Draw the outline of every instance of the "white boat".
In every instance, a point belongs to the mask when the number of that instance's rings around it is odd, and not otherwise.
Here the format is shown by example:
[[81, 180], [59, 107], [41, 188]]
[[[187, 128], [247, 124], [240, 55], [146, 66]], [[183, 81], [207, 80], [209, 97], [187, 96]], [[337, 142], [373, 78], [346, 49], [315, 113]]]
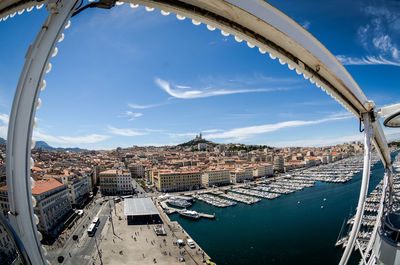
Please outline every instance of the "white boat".
[[186, 217], [192, 219], [196, 219], [196, 220], [200, 218], [200, 214], [198, 212], [184, 209], [184, 210], [179, 211], [179, 214], [184, 217]]

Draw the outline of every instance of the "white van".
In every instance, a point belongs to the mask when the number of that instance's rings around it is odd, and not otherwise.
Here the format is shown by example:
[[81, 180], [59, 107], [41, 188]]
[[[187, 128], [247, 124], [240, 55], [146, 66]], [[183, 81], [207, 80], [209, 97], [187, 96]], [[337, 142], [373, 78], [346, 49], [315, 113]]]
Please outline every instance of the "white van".
[[191, 239], [187, 239], [187, 244], [189, 247], [193, 249], [194, 247], [195, 249], [195, 244], [193, 240]]

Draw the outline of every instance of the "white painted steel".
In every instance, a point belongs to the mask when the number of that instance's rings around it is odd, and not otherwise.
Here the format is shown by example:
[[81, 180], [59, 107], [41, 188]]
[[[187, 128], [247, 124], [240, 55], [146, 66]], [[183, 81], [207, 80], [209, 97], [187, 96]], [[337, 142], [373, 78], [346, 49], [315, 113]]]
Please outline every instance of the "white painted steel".
[[369, 113], [363, 113], [364, 133], [364, 159], [363, 170], [362, 181], [357, 209], [353, 226], [351, 231], [349, 235], [349, 240], [339, 264], [339, 265], [343, 265], [347, 264], [349, 258], [353, 250], [356, 239], [360, 228], [365, 206], [365, 201], [367, 197], [370, 176], [371, 156], [371, 141], [373, 137], [374, 133], [373, 128], [371, 124], [371, 118]]
[[[210, 28], [218, 28], [224, 36], [233, 35], [236, 39], [243, 40], [252, 45], [257, 46], [262, 53], [268, 52], [271, 58], [279, 58], [279, 62], [286, 62], [290, 67], [309, 79], [358, 118], [370, 111], [374, 111], [374, 103], [368, 100], [351, 76], [335, 57], [316, 39], [302, 27], [286, 15], [262, 0], [184, 0], [178, 1], [156, 0], [129, 0], [131, 8], [143, 4], [149, 12], [153, 8], [157, 8], [167, 13], [179, 14], [180, 18], [188, 17], [194, 21], [203, 23]], [[24, 195], [16, 199], [16, 195], [19, 189], [30, 195], [30, 191], [27, 187], [26, 183], [29, 178], [29, 166], [30, 147], [29, 143], [32, 133], [32, 127], [39, 87], [50, 56], [61, 33], [60, 21], [55, 18], [65, 16], [67, 20], [71, 14], [71, 9], [66, 16], [65, 6], [71, 6], [76, 4], [76, 0], [65, 0], [60, 2], [65, 4], [63, 14], [51, 15], [52, 19], [48, 29], [42, 28], [34, 44], [28, 53], [27, 60], [20, 78], [15, 96], [10, 120], [8, 138], [10, 145], [7, 156], [8, 174], [11, 181], [10, 191], [14, 194], [10, 202], [10, 207], [14, 212], [30, 206], [30, 199]], [[386, 168], [391, 165], [390, 155], [386, 140], [378, 119], [368, 126], [374, 138], [373, 142]], [[34, 1], [27, 1], [21, 2], [17, 0], [2, 0], [0, 4], [0, 18], [6, 18], [24, 8], [30, 9], [38, 3]], [[20, 221], [21, 233], [32, 233], [21, 228], [30, 228], [27, 224], [22, 225], [23, 221]], [[49, 3], [53, 6], [58, 1], [54, 0], [46, 0], [40, 3]], [[32, 220], [31, 206], [25, 217]], [[362, 190], [369, 184], [363, 181]], [[17, 223], [22, 217], [14, 217]], [[390, 190], [392, 190], [392, 181], [389, 181]], [[64, 20], [61, 26], [67, 25]], [[51, 48], [47, 54], [47, 48]]]
[[[373, 258], [374, 260], [374, 255], [370, 254], [370, 250], [371, 251], [376, 238], [377, 232], [381, 224], [381, 220], [383, 215], [385, 198], [386, 198], [387, 189], [389, 181], [389, 174], [391, 174], [390, 170], [386, 169], [385, 171], [384, 178], [383, 177], [384, 182], [382, 188], [382, 192], [381, 197], [375, 224], [369, 241], [366, 249], [364, 253], [371, 258], [368, 260], [372, 259]], [[360, 251], [361, 253], [361, 248]]]
[[38, 235], [32, 206], [31, 183], [30, 173], [31, 165], [31, 141], [37, 101], [46, 67], [57, 42], [57, 40], [74, 9], [78, 1], [65, 0], [59, 2], [58, 6], [58, 10], [53, 9], [57, 6], [52, 6], [50, 13], [43, 25], [34, 42], [30, 47], [26, 56], [26, 60], [17, 86], [13, 102], [9, 123], [7, 142], [7, 159], [6, 163], [7, 171], [7, 176], [8, 196], [10, 207], [10, 211], [9, 220], [20, 237], [33, 264], [38, 265], [42, 265], [46, 264], [46, 258], [43, 252]]

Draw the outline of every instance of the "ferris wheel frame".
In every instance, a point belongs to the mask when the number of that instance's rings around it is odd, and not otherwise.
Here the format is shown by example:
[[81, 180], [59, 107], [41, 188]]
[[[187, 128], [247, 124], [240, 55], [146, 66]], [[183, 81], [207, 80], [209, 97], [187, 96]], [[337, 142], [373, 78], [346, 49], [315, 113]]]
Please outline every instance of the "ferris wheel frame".
[[[201, 0], [126, 0], [132, 7], [145, 6], [147, 11], [160, 10], [165, 14], [173, 13], [185, 18], [191, 18], [194, 25], [206, 24], [208, 29], [213, 30], [217, 28], [225, 35], [233, 35], [238, 42], [245, 40], [250, 48], [258, 47], [262, 54], [268, 53], [272, 59], [278, 58], [279, 62], [298, 73], [332, 97], [364, 124], [364, 162], [362, 182], [355, 221], [345, 250], [339, 264], [346, 264], [354, 247], [364, 209], [370, 174], [371, 145], [374, 144], [386, 169], [384, 179], [385, 187], [392, 191], [391, 168], [392, 161], [386, 139], [379, 121], [376, 117], [374, 103], [367, 98], [352, 77], [332, 53], [327, 50], [317, 39], [291, 18], [263, 0], [217, 0], [213, 1]], [[16, 0], [6, 0], [0, 3], [0, 16], [3, 20], [23, 9], [46, 4], [49, 14], [34, 42], [29, 48], [24, 66], [17, 86], [10, 116], [7, 140], [7, 180], [10, 209], [9, 219], [20, 237], [33, 264], [44, 265], [46, 261], [45, 251], [41, 247], [33, 210], [30, 170], [32, 166], [31, 150], [33, 147], [32, 132], [37, 122], [35, 118], [36, 110], [40, 104], [39, 95], [45, 85], [44, 76], [51, 66], [50, 60], [59, 40], [64, 37], [63, 32], [81, 0], [48, 0], [44, 1]], [[370, 253], [379, 222], [377, 221], [374, 228], [375, 232], [368, 245], [364, 258], [366, 263], [374, 257]], [[377, 214], [382, 215], [383, 210]]]

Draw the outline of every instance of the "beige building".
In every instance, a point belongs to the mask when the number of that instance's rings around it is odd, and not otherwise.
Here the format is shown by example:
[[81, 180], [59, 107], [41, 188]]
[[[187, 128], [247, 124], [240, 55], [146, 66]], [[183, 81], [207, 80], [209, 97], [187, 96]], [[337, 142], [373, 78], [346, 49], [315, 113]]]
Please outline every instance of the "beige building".
[[41, 178], [46, 180], [54, 178], [67, 185], [68, 186], [70, 199], [72, 206], [82, 206], [86, 200], [89, 196], [89, 183], [87, 174], [82, 174], [82, 177], [76, 174], [65, 170], [64, 174], [58, 175], [45, 175]]
[[100, 190], [103, 195], [124, 195], [133, 193], [132, 178], [130, 172], [125, 170], [112, 169], [104, 171], [99, 174], [100, 184]]
[[34, 207], [34, 213], [39, 217], [38, 230], [41, 232], [53, 236], [57, 234], [63, 227], [63, 219], [72, 209], [70, 201], [68, 186], [53, 178], [46, 180], [36, 181], [33, 189], [32, 187], [32, 194], [36, 200], [36, 207]]
[[229, 170], [225, 170], [219, 169], [221, 170], [216, 169], [218, 170], [211, 170], [205, 171], [202, 175], [202, 186], [206, 187], [219, 186], [226, 185], [230, 184], [230, 174]]
[[274, 157], [274, 171], [276, 171], [282, 173], [285, 171], [284, 168], [284, 160], [283, 156], [279, 155], [275, 156]]
[[130, 164], [129, 167], [129, 169], [131, 173], [132, 177], [145, 177], [145, 172], [146, 167], [142, 164]]
[[241, 169], [237, 169], [235, 170], [230, 172], [230, 175], [231, 183], [236, 184], [234, 183], [239, 183], [243, 182], [247, 180], [252, 180], [253, 178], [252, 169], [251, 172], [251, 178], [249, 173], [250, 171], [251, 170]]
[[253, 175], [255, 178], [262, 177], [272, 176], [273, 174], [273, 166], [268, 164], [269, 165], [257, 165], [253, 170]]
[[163, 192], [176, 191], [183, 191], [188, 190], [199, 189], [201, 185], [201, 173], [198, 171], [180, 171], [176, 172], [169, 170], [160, 171], [153, 173], [154, 186], [155, 185], [158, 190]]

